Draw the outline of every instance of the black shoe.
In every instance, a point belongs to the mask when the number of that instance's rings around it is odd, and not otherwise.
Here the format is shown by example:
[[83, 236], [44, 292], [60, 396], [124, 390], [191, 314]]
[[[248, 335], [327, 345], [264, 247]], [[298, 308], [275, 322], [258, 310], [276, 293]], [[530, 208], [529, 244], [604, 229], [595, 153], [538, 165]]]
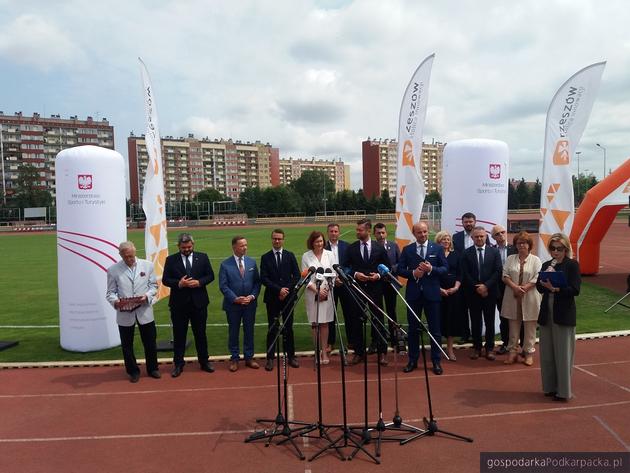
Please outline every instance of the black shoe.
[[555, 395], [554, 394], [553, 399], [554, 401], [563, 402], [565, 403], [568, 402], [568, 399], [566, 398]]
[[132, 383], [136, 383], [139, 381], [140, 377], [140, 373], [138, 371], [137, 373], [129, 374], [129, 381]]
[[437, 361], [433, 363], [433, 367], [432, 370], [435, 375], [441, 375], [443, 374], [443, 370], [439, 361]]
[[160, 379], [161, 377], [161, 373], [158, 371], [160, 370], [155, 370], [148, 373], [150, 377], [157, 379]]
[[377, 349], [376, 345], [371, 344], [367, 349], [367, 354], [372, 354], [377, 353]]
[[409, 373], [417, 369], [417, 363], [413, 363], [409, 362], [403, 369], [404, 374], [405, 373]]
[[297, 358], [293, 357], [291, 357], [288, 362], [291, 367], [294, 368], [299, 368], [299, 366], [300, 366], [298, 361]]
[[501, 355], [503, 355], [507, 353], [507, 350], [506, 345], [502, 345], [497, 349], [496, 354]]
[[207, 361], [209, 362], [200, 365], [200, 369], [203, 371], [210, 373], [212, 373], [215, 371], [213, 366], [211, 362]]
[[266, 360], [265, 369], [267, 371], [272, 371], [274, 367], [274, 360], [272, 359], [268, 359]]
[[550, 392], [545, 392], [544, 395], [546, 397], [554, 397], [556, 396], [556, 392], [552, 392], [554, 391]]
[[174, 378], [179, 377], [183, 371], [184, 368], [183, 365], [175, 365], [172, 371], [171, 372], [171, 376]]

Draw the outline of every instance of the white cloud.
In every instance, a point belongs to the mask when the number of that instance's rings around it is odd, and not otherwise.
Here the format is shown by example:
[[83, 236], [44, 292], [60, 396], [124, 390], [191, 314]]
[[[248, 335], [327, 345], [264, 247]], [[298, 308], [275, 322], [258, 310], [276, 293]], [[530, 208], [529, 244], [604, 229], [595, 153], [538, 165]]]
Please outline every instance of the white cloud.
[[13, 19], [10, 23], [0, 29], [0, 55], [11, 61], [33, 67], [46, 72], [58, 66], [80, 66], [85, 59], [83, 51], [59, 28], [53, 23], [35, 15], [25, 14]]

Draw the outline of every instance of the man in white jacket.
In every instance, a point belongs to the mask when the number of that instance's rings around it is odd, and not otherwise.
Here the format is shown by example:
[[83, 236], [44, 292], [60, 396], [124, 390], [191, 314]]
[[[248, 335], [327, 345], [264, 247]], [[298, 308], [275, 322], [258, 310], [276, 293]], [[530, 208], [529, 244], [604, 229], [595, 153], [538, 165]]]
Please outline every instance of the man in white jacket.
[[107, 273], [107, 288], [106, 299], [117, 311], [117, 319], [126, 371], [131, 382], [135, 383], [139, 380], [140, 372], [133, 349], [134, 331], [137, 322], [145, 353], [147, 374], [153, 378], [161, 378], [158, 368], [156, 344], [156, 329], [152, 306], [156, 296], [158, 287], [152, 263], [148, 261], [136, 258], [136, 248], [132, 242], [127, 241], [119, 244], [119, 253], [122, 260], [109, 267]]

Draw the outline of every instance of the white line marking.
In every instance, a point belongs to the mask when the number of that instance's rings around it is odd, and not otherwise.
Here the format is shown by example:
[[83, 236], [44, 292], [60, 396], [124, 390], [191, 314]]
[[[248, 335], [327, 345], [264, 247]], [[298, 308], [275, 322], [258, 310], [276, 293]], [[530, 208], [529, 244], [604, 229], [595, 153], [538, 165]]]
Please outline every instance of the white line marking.
[[287, 388], [287, 398], [285, 401], [287, 404], [287, 420], [292, 420], [294, 417], [294, 396], [293, 385], [289, 384]]
[[[55, 437], [16, 438], [0, 439], [0, 443], [24, 443], [47, 442], [76, 441], [87, 440], [115, 440], [172, 437], [211, 436], [233, 434], [250, 434], [255, 430], [228, 430], [222, 431], [182, 432], [160, 433], [107, 435]], [[621, 401], [617, 402], [605, 403], [578, 406], [571, 406], [551, 408], [497, 412], [457, 416], [443, 417], [436, 419], [440, 421], [451, 420], [462, 420], [478, 418], [497, 417], [511, 415], [528, 415], [537, 413], [554, 412], [562, 412], [595, 408], [628, 405], [630, 401]], [[420, 423], [423, 419], [411, 419], [406, 422], [415, 423]], [[308, 445], [308, 436], [303, 436], [304, 445]], [[628, 445], [621, 443], [628, 449]]]
[[580, 366], [576, 366], [575, 368], [580, 371], [585, 373], [604, 382], [614, 386], [624, 391], [629, 392], [630, 392], [630, 388], [627, 387], [614, 382], [602, 376], [587, 370]]
[[618, 434], [609, 426], [598, 416], [593, 416], [618, 442], [628, 451], [630, 451], [630, 446], [624, 442]]

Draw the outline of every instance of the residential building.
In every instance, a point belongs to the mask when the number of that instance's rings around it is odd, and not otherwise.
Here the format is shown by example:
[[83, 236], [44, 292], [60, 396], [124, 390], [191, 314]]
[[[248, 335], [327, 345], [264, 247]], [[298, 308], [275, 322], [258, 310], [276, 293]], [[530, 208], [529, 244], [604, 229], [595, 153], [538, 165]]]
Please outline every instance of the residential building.
[[[397, 190], [397, 166], [398, 144], [394, 139], [377, 140], [368, 138], [362, 145], [363, 181], [363, 191], [368, 198], [374, 195], [380, 196], [384, 190], [388, 190], [390, 196], [395, 197]], [[442, 178], [442, 157], [445, 144], [434, 140], [430, 143], [423, 143], [421, 164], [422, 174], [425, 184], [426, 192], [436, 191], [441, 192]]]
[[38, 112], [28, 117], [19, 112], [12, 115], [6, 115], [0, 111], [1, 167], [2, 191], [7, 199], [15, 194], [18, 177], [18, 169], [20, 165], [31, 165], [38, 169], [39, 179], [36, 189], [49, 191], [55, 197], [55, 159], [57, 154], [64, 149], [82, 145], [93, 145], [114, 150], [114, 129], [105, 118], [96, 120], [89, 116], [83, 121], [72, 115], [68, 120], [57, 115], [52, 115], [48, 118], [43, 118]]
[[304, 171], [321, 171], [327, 174], [334, 183], [336, 192], [350, 189], [350, 169], [349, 165], [345, 165], [341, 159], [336, 160], [318, 160], [314, 158], [308, 159], [299, 159], [289, 158], [279, 160], [278, 185], [287, 185], [300, 178]]
[[[257, 186], [264, 188], [272, 186], [272, 168], [278, 164], [279, 151], [268, 143], [224, 140], [197, 139], [190, 133], [187, 138], [175, 138], [169, 135], [161, 139], [165, 197], [166, 201], [192, 200], [202, 189], [213, 188], [235, 201], [245, 188]], [[144, 135], [138, 138], [132, 134], [128, 139], [129, 172], [130, 182], [130, 197], [132, 202], [140, 204], [148, 157]]]

